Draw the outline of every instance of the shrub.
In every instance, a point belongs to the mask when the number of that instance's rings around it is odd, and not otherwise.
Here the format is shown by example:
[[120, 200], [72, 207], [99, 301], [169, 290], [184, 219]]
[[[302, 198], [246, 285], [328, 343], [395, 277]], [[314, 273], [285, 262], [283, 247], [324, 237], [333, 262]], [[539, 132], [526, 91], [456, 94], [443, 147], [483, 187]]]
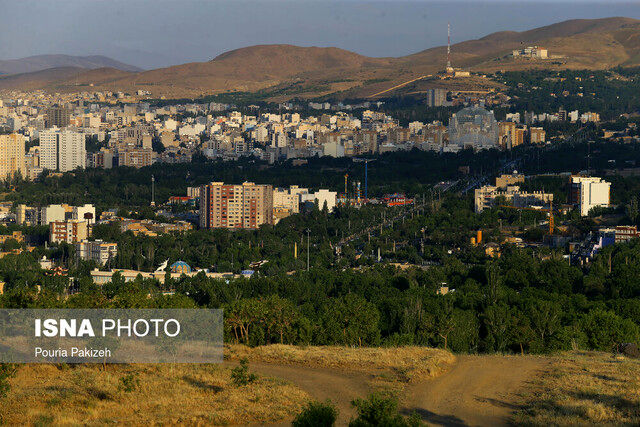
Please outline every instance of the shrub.
[[307, 406], [295, 418], [291, 424], [295, 427], [329, 427], [334, 425], [338, 415], [338, 411], [328, 399], [325, 403], [319, 402], [309, 402]]
[[11, 386], [8, 380], [14, 376], [17, 370], [16, 365], [8, 363], [0, 363], [0, 399], [6, 396], [10, 390]]
[[240, 360], [240, 365], [232, 370], [231, 377], [234, 384], [239, 387], [255, 382], [257, 380], [257, 376], [253, 373], [249, 373], [248, 358], [244, 358]]
[[355, 399], [351, 404], [356, 408], [358, 416], [350, 422], [349, 427], [367, 427], [374, 426], [397, 427], [412, 427], [421, 425], [421, 421], [417, 415], [413, 415], [407, 419], [398, 413], [398, 402], [396, 398], [387, 394], [377, 393], [373, 393], [366, 399]]
[[119, 389], [125, 392], [125, 393], [129, 393], [135, 391], [139, 386], [139, 380], [136, 373], [130, 373], [120, 378], [120, 382]]

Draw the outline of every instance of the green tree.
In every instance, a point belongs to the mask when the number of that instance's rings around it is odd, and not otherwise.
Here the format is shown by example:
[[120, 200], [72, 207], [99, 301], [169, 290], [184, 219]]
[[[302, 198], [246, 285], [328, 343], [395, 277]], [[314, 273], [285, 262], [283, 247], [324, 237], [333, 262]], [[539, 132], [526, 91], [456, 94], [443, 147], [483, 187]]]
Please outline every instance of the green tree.
[[292, 422], [292, 427], [330, 427], [334, 426], [338, 415], [338, 411], [332, 403], [328, 400], [325, 402], [312, 401], [308, 403]]
[[503, 352], [506, 350], [509, 343], [512, 330], [511, 329], [513, 322], [509, 307], [503, 303], [490, 306], [485, 310], [483, 317], [484, 323], [487, 331], [487, 335], [485, 339], [486, 345], [485, 343], [487, 351]]
[[592, 349], [604, 351], [610, 351], [614, 345], [622, 343], [633, 342], [640, 340], [640, 327], [628, 319], [624, 319], [613, 312], [600, 309], [595, 309], [583, 316], [582, 322], [582, 328], [587, 337], [588, 344]]

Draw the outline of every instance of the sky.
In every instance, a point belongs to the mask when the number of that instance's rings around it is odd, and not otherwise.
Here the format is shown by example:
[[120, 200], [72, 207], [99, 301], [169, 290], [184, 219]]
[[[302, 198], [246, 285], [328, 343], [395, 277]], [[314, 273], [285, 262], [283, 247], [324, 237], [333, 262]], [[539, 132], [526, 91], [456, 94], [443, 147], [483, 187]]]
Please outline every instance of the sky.
[[570, 19], [622, 16], [640, 19], [640, 0], [630, 1], [602, 0], [598, 2], [584, 0], [492, 1], [469, 0], [441, 1], [419, 0], [202, 0], [0, 0], [0, 59], [12, 59], [41, 54], [103, 55], [137, 66], [148, 69], [195, 61], [207, 61], [228, 50], [259, 44], [283, 43], [304, 46], [335, 46], [369, 56], [402, 56], [446, 43], [447, 21], [452, 25], [452, 43], [481, 37], [493, 32], [507, 30], [521, 31]]

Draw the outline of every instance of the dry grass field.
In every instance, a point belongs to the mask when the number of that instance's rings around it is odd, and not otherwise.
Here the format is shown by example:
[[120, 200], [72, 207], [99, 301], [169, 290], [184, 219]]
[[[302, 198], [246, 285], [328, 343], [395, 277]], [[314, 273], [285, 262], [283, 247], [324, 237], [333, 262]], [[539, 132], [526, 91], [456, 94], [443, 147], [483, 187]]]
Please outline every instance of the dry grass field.
[[320, 368], [328, 368], [366, 373], [391, 373], [399, 380], [406, 382], [415, 382], [429, 379], [440, 375], [447, 371], [455, 362], [455, 356], [448, 351], [437, 349], [421, 347], [377, 348], [357, 348], [326, 346], [307, 347], [284, 345], [271, 345], [252, 348], [241, 345], [230, 345], [225, 347], [225, 358], [232, 360], [239, 360], [246, 357], [250, 361], [276, 364], [301, 365]]
[[[141, 425], [170, 424], [207, 425], [261, 423], [286, 419], [297, 413], [310, 397], [300, 389], [283, 380], [259, 376], [256, 382], [243, 386], [235, 386], [231, 379], [231, 368], [218, 365], [108, 365], [104, 372], [99, 365], [25, 365], [20, 368], [16, 376], [11, 381], [12, 389], [0, 405], [0, 424], [15, 425], [79, 425], [130, 424]], [[134, 390], [125, 391], [127, 377]]]
[[532, 388], [524, 396], [525, 402], [514, 415], [514, 422], [519, 425], [640, 425], [640, 359], [615, 358], [609, 353], [582, 352], [564, 354], [556, 357], [547, 372], [538, 379]]

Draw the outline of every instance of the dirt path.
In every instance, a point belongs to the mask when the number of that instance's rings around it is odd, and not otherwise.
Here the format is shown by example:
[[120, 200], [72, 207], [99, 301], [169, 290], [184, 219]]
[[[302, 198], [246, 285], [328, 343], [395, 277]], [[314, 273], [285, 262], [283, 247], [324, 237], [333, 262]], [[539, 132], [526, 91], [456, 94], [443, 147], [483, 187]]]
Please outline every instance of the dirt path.
[[458, 360], [452, 369], [446, 374], [430, 381], [410, 386], [405, 390], [405, 404], [402, 412], [409, 413], [415, 410], [428, 424], [448, 426], [493, 426], [506, 425], [510, 415], [518, 406], [518, 395], [536, 376], [550, 364], [549, 359], [530, 356], [458, 356]]
[[[342, 371], [300, 366], [280, 365], [251, 362], [250, 371], [263, 375], [285, 379], [296, 385], [311, 395], [316, 400], [323, 401], [330, 399], [339, 411], [338, 425], [346, 425], [355, 413], [350, 403], [353, 399], [367, 396], [372, 390], [368, 387], [368, 382], [371, 376], [359, 373], [350, 373]], [[290, 419], [276, 426], [290, 426]], [[230, 365], [236, 365], [232, 361]]]
[[[401, 400], [401, 411], [406, 414], [417, 412], [429, 425], [456, 426], [493, 426], [506, 425], [510, 414], [517, 408], [519, 392], [542, 371], [549, 366], [550, 361], [546, 358], [529, 356], [458, 356], [457, 362], [449, 372], [433, 380], [407, 386]], [[354, 414], [350, 401], [357, 397], [364, 397], [371, 391], [368, 384], [371, 377], [364, 374], [308, 367], [252, 363], [250, 368], [259, 374], [282, 378], [290, 381], [309, 393], [313, 398], [322, 401], [329, 399], [336, 405], [340, 412], [338, 425], [346, 425]], [[290, 419], [280, 425], [290, 425]]]

